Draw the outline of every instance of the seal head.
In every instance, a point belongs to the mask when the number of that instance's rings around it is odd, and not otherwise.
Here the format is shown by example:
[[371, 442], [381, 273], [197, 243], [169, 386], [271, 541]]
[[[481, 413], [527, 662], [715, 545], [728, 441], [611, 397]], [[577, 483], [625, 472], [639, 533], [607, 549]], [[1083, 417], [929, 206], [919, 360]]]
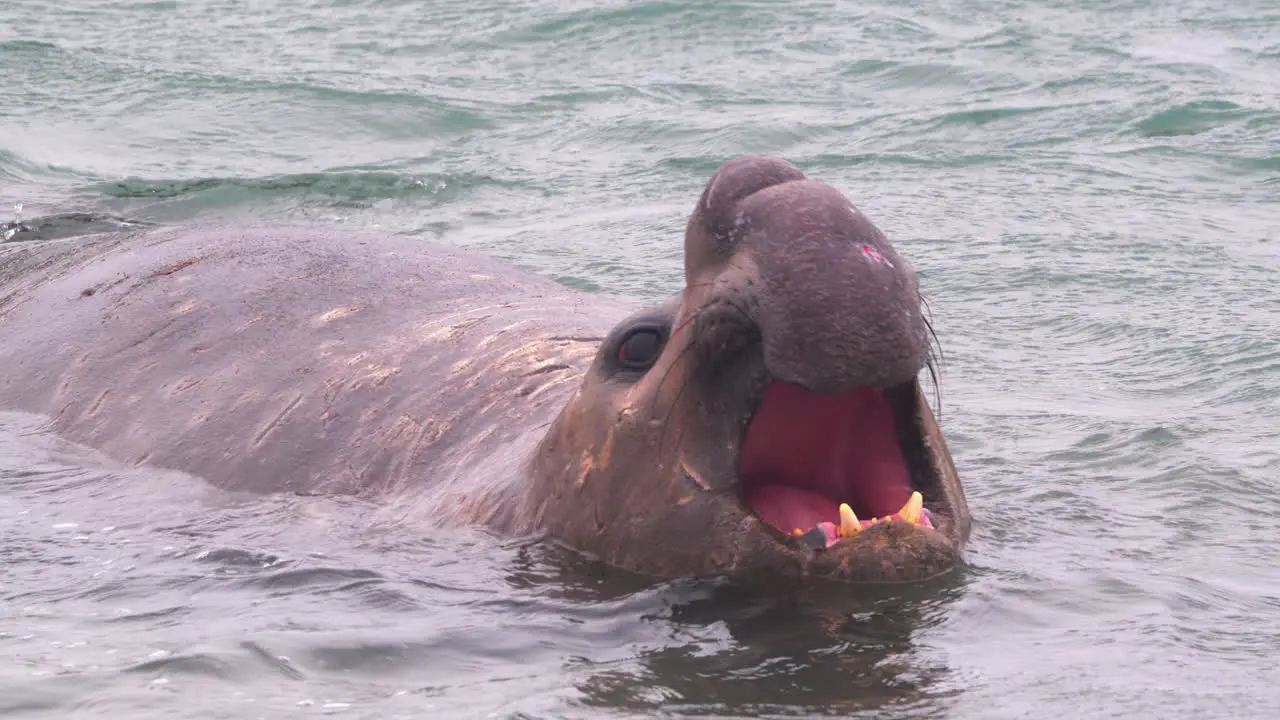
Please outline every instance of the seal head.
[[548, 529], [569, 545], [638, 572], [667, 576], [762, 570], [853, 581], [910, 581], [935, 576], [958, 564], [970, 521], [961, 483], [917, 378], [931, 359], [930, 329], [923, 314], [915, 270], [874, 224], [839, 192], [778, 158], [742, 156], [725, 164], [710, 179], [686, 225], [684, 291], [661, 306], [637, 312], [612, 328], [581, 383], [530, 459], [532, 481], [523, 518], [528, 526]]

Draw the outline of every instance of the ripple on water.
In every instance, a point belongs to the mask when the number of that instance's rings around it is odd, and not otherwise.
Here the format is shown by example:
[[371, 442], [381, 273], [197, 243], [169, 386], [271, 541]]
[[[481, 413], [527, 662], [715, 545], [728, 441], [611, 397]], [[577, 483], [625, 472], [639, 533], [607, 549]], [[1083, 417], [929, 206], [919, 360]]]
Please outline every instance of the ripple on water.
[[366, 508], [325, 499], [226, 498], [179, 477], [123, 470], [48, 440], [36, 423], [0, 418], [0, 554], [11, 573], [0, 576], [0, 711], [125, 716], [292, 716], [302, 712], [387, 716], [905, 715], [988, 718], [1062, 714], [1145, 717], [1171, 713], [1268, 717], [1280, 677], [1267, 653], [1280, 643], [1277, 546], [1280, 394], [1277, 216], [1280, 116], [1275, 97], [1277, 15], [1269, 4], [1045, 2], [773, 3], [414, 2], [301, 0], [227, 12], [223, 4], [84, 0], [71, 5], [20, 0], [0, 4], [0, 127], [0, 205], [100, 207], [167, 221], [247, 219], [381, 227], [482, 249], [586, 290], [653, 300], [680, 289], [682, 223], [707, 177], [731, 153], [778, 152], [849, 194], [917, 264], [944, 350], [943, 419], [976, 516], [969, 568], [935, 588], [868, 596], [625, 579], [554, 553], [462, 534], [413, 538], [364, 527]]

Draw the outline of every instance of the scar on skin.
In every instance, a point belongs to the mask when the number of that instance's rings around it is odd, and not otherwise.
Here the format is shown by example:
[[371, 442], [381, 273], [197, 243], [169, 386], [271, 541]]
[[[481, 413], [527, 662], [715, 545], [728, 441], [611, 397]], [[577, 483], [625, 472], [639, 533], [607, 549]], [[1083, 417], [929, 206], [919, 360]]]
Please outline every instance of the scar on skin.
[[88, 415], [96, 415], [105, 402], [110, 393], [110, 390], [104, 390], [98, 397], [88, 411]]
[[201, 259], [197, 257], [177, 262], [163, 268], [154, 272], [151, 277], [158, 277], [171, 275], [194, 264]]
[[613, 450], [614, 434], [611, 428], [598, 456], [586, 455], [582, 458], [579, 475], [574, 486], [581, 488], [586, 482], [591, 472], [597, 469], [604, 470], [609, 467]]
[[594, 468], [594, 464], [590, 456], [583, 456], [580, 466], [580, 472], [575, 483], [575, 487], [580, 488], [584, 486], [590, 473]]
[[356, 313], [362, 310], [362, 306], [358, 307], [342, 307], [334, 308], [316, 317], [314, 321], [315, 324], [324, 324]]
[[274, 430], [284, 422], [285, 418], [303, 401], [303, 396], [298, 393], [289, 404], [278, 413], [276, 417], [266, 424], [257, 434], [252, 441], [252, 446], [257, 446]]
[[687, 477], [691, 480], [700, 488], [707, 491], [711, 490], [710, 486], [703, 479], [690, 465], [687, 460], [682, 455], [681, 460], [681, 468]]

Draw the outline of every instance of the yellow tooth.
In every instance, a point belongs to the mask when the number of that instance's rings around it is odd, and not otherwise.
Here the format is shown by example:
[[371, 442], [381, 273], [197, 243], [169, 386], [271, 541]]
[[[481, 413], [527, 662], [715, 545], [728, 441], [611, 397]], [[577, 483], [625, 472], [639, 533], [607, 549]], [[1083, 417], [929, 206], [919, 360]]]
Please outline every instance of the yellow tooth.
[[923, 499], [921, 493], [917, 491], [913, 491], [909, 499], [898, 512], [899, 517], [908, 522], [918, 525], [920, 524], [923, 510]]
[[862, 529], [860, 524], [854, 512], [848, 504], [842, 503], [839, 507], [840, 523], [839, 534], [845, 537], [852, 536]]

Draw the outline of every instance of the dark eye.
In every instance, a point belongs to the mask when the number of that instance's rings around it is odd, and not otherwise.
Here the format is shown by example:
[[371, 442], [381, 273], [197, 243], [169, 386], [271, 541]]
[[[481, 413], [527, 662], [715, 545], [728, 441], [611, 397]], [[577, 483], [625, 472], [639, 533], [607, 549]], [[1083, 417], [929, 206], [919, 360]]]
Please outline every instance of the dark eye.
[[618, 362], [621, 367], [630, 370], [647, 370], [655, 363], [660, 353], [663, 342], [662, 334], [651, 328], [633, 330], [621, 343], [618, 350]]

